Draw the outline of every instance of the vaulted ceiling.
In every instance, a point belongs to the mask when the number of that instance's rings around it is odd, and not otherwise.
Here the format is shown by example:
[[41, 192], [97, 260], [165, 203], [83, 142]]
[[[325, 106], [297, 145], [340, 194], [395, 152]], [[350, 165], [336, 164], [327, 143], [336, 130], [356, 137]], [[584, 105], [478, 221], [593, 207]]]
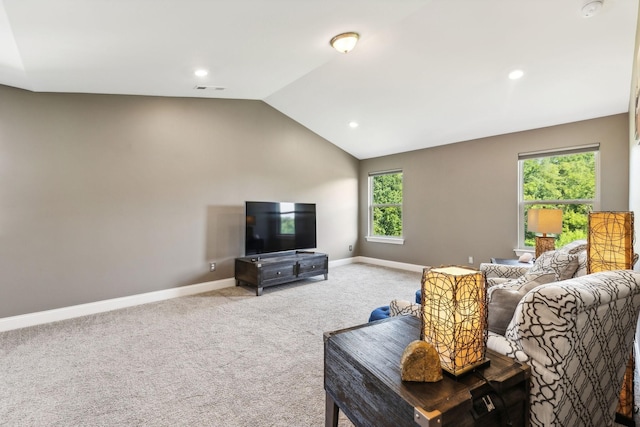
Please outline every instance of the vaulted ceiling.
[[[71, 0], [0, 0], [0, 84], [41, 92], [67, 92], [261, 100], [360, 159], [621, 113], [628, 110], [638, 7], [637, 0], [606, 0], [599, 14], [585, 19], [580, 10], [587, 1], [573, 0]], [[328, 45], [333, 36], [346, 30], [360, 33], [360, 42], [350, 54], [339, 54]], [[506, 78], [513, 68], [525, 71], [519, 81]], [[207, 77], [194, 76], [196, 69], [207, 69]], [[351, 120], [360, 125], [351, 129]]]

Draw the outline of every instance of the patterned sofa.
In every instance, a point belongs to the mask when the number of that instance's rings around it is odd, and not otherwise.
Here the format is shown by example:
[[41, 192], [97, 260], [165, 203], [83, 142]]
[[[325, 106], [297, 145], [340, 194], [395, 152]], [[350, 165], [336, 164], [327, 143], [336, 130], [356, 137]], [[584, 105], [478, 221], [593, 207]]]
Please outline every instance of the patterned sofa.
[[[627, 362], [632, 352], [634, 335], [640, 309], [640, 272], [628, 271], [604, 272], [586, 275], [586, 255], [580, 243], [541, 255], [532, 266], [515, 273], [513, 269], [520, 267], [503, 268], [491, 263], [480, 267], [487, 274], [489, 310], [488, 348], [527, 364], [532, 368], [530, 418], [532, 426], [612, 426], [614, 422], [618, 398]], [[420, 316], [420, 306], [407, 301], [395, 300], [390, 303], [390, 315], [412, 314]], [[511, 277], [504, 277], [506, 269]]]

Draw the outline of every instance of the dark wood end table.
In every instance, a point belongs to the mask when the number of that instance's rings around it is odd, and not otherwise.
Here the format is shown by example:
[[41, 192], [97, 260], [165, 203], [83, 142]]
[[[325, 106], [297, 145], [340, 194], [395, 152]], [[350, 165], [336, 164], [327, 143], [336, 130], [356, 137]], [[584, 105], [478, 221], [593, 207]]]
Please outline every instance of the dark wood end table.
[[517, 259], [511, 259], [495, 258], [491, 258], [491, 263], [496, 264], [508, 265], [524, 267], [532, 267], [534, 263], [530, 262], [527, 263], [521, 262]]
[[337, 427], [339, 409], [358, 427], [449, 426], [502, 426], [509, 422], [514, 426], [529, 426], [529, 388], [530, 368], [507, 357], [488, 350], [487, 355], [491, 365], [457, 379], [445, 375], [443, 380], [435, 383], [402, 382], [400, 371], [400, 358], [405, 348], [411, 341], [419, 339], [421, 323], [415, 316], [399, 316], [325, 334], [324, 384], [326, 393], [326, 427]]

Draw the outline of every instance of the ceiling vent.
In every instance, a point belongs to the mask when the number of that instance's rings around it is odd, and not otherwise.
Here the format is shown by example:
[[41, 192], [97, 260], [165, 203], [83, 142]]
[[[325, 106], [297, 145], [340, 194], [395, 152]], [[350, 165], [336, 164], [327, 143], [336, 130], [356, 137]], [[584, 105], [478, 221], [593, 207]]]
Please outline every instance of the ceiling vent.
[[194, 88], [194, 89], [199, 90], [218, 91], [222, 91], [226, 89], [225, 87], [215, 86], [200, 85], [196, 85]]

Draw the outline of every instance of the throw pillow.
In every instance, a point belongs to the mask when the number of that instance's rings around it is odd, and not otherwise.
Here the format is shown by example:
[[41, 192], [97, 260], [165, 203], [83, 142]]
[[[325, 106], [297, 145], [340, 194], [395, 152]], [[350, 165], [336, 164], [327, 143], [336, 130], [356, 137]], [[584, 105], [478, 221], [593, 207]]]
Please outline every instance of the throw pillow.
[[545, 252], [536, 259], [533, 266], [529, 271], [529, 273], [546, 273], [553, 272], [556, 276], [556, 281], [565, 280], [571, 278], [578, 268], [578, 256], [570, 253], [558, 250]]
[[576, 240], [567, 244], [558, 250], [572, 254], [578, 254], [582, 251], [586, 251], [587, 247], [587, 240], [582, 239], [584, 240]]
[[533, 255], [532, 254], [527, 252], [527, 253], [522, 254], [519, 258], [518, 261], [524, 263], [528, 263], [533, 259]]
[[576, 271], [573, 276], [574, 277], [579, 277], [583, 276], [587, 274], [587, 251], [585, 250], [577, 254], [578, 258], [578, 267]]
[[514, 314], [517, 305], [522, 298], [527, 292], [536, 287], [545, 284], [555, 281], [555, 273], [550, 273], [536, 274], [528, 273], [517, 279], [503, 284], [492, 287], [487, 290], [488, 296], [488, 330], [498, 334], [504, 336], [507, 328]]

